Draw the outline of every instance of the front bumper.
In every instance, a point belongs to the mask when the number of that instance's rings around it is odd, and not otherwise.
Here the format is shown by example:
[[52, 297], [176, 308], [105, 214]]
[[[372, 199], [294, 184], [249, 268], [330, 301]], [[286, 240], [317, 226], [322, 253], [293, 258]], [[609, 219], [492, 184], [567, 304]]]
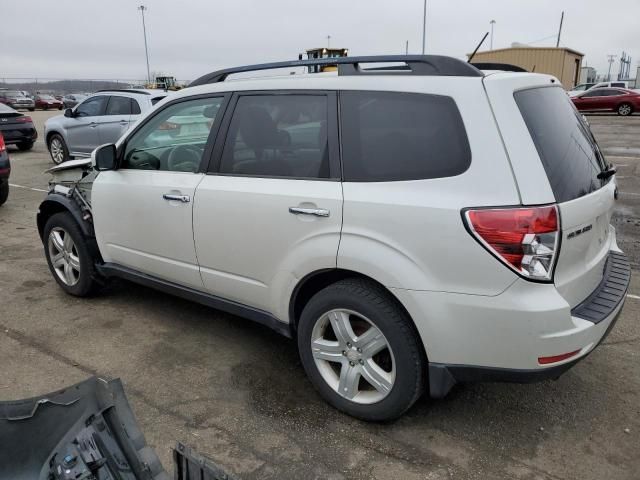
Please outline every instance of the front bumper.
[[[431, 397], [442, 398], [457, 382], [486, 381], [503, 381], [525, 383], [558, 377], [593, 350], [611, 330], [622, 309], [630, 279], [630, 268], [625, 256], [621, 252], [611, 251], [607, 262], [602, 282], [584, 302], [572, 309], [552, 284], [535, 284], [520, 278], [501, 294], [493, 297], [436, 292], [421, 292], [393, 289], [394, 293], [408, 310], [415, 322], [424, 344], [429, 361], [429, 380]], [[537, 359], [578, 351], [575, 356], [547, 365], [540, 365]], [[587, 319], [587, 315], [599, 315], [598, 319]]]
[[7, 105], [14, 109], [30, 109], [35, 108], [35, 104], [36, 103], [33, 102], [29, 103], [10, 103]]

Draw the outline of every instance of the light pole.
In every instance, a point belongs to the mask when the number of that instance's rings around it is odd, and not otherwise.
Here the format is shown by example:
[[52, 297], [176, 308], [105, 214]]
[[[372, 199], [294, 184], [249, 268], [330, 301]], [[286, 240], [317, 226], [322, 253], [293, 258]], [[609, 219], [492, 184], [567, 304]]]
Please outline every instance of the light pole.
[[427, 0], [424, 0], [423, 15], [423, 23], [422, 48], [422, 52], [423, 56], [425, 54], [426, 36], [426, 20], [427, 4]]
[[496, 23], [495, 19], [490, 21], [491, 29], [490, 46], [490, 50], [493, 50], [494, 29], [494, 26]]
[[616, 57], [618, 57], [615, 55], [607, 55], [609, 64], [608, 74], [607, 77], [607, 81], [610, 81], [611, 79], [611, 69]]
[[149, 63], [148, 47], [147, 42], [147, 38], [145, 21], [144, 14], [147, 9], [144, 5], [140, 5], [137, 9], [141, 11], [144, 38], [145, 52], [146, 57], [147, 77], [148, 83], [151, 83]]

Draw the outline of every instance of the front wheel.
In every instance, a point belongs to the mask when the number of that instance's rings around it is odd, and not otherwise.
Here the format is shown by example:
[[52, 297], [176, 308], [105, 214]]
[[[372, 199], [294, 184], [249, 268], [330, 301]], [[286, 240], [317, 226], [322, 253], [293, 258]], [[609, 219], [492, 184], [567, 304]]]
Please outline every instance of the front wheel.
[[66, 293], [81, 297], [90, 295], [101, 285], [100, 278], [96, 270], [95, 265], [97, 255], [95, 250], [81, 231], [73, 216], [67, 212], [61, 212], [50, 217], [45, 226], [43, 233], [43, 238], [45, 254], [49, 268], [54, 278]]
[[32, 111], [31, 112], [35, 111], [35, 108], [28, 108], [28, 111]]
[[63, 139], [60, 135], [56, 133], [50, 137], [48, 146], [50, 154], [52, 161], [56, 164], [60, 164], [70, 159], [68, 149]]
[[303, 366], [312, 383], [326, 401], [343, 412], [363, 420], [374, 421], [387, 421], [398, 417], [411, 407], [423, 392], [425, 378], [424, 356], [420, 341], [410, 319], [386, 290], [372, 282], [359, 279], [345, 279], [329, 286], [316, 294], [303, 309], [298, 328], [298, 346]]
[[624, 104], [619, 105], [617, 109], [617, 113], [622, 116], [626, 116], [630, 115], [633, 111], [633, 106], [627, 103], [622, 103]]

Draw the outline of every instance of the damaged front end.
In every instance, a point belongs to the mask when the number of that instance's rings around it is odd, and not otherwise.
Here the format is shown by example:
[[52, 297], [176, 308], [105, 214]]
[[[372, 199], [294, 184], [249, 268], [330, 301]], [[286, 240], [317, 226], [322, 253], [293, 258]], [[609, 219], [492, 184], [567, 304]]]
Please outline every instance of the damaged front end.
[[[157, 455], [147, 444], [126, 398], [122, 384], [119, 380], [107, 381], [93, 377], [81, 383], [40, 397], [16, 401], [0, 402], [0, 480], [170, 480], [170, 476], [163, 468]], [[174, 451], [174, 480], [204, 479], [223, 480], [232, 478], [213, 463], [180, 443]]]

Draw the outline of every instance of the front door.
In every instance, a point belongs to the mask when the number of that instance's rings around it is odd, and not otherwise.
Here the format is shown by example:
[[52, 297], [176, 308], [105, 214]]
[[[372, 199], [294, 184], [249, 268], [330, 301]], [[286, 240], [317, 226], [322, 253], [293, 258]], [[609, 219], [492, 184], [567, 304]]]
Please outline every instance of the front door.
[[197, 188], [194, 209], [194, 236], [204, 287], [214, 295], [239, 302], [284, 318], [283, 307], [289, 301], [288, 288], [307, 273], [326, 268], [335, 268], [342, 221], [342, 195], [337, 154], [336, 99], [334, 93], [312, 92], [289, 94], [268, 92], [239, 94], [225, 121], [226, 139], [217, 143], [213, 167]]
[[193, 238], [192, 213], [196, 188], [203, 178], [201, 163], [205, 151], [215, 137], [217, 114], [224, 101], [224, 97], [209, 97], [170, 103], [140, 126], [119, 148], [120, 164], [117, 170], [100, 172], [91, 190], [97, 240], [104, 260], [168, 281], [196, 289], [203, 289], [197, 262]]
[[64, 125], [67, 135], [68, 148], [71, 155], [88, 156], [100, 143], [98, 132], [98, 124], [104, 112], [107, 103], [108, 97], [103, 95], [88, 98], [74, 110], [74, 116], [69, 118], [65, 116]]

